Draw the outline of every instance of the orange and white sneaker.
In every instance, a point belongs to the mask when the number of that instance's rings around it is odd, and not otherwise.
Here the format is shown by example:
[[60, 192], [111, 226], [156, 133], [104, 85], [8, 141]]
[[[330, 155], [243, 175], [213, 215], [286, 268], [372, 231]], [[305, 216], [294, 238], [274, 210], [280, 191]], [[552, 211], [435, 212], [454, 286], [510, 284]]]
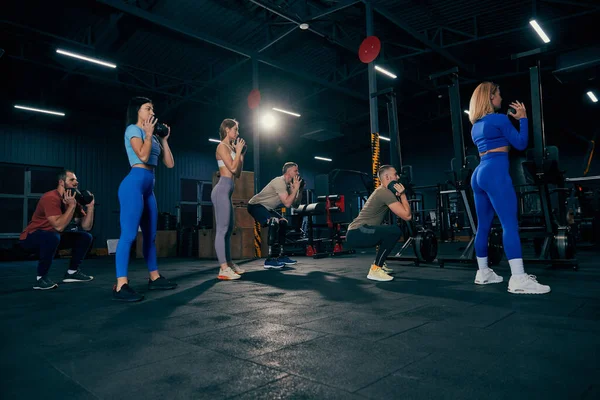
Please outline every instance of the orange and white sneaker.
[[231, 267], [228, 267], [224, 269], [221, 268], [219, 272], [218, 279], [221, 280], [235, 280], [241, 278], [241, 275], [240, 275], [233, 271]]
[[381, 268], [383, 269], [383, 271], [389, 274], [394, 272], [394, 270], [393, 269], [388, 267], [386, 262], [384, 262]]
[[236, 274], [240, 275], [246, 272], [247, 271], [243, 269], [238, 265], [234, 263], [230, 267]]
[[367, 276], [368, 279], [378, 281], [389, 281], [393, 280], [393, 277], [387, 274], [381, 267], [374, 265], [372, 265]]

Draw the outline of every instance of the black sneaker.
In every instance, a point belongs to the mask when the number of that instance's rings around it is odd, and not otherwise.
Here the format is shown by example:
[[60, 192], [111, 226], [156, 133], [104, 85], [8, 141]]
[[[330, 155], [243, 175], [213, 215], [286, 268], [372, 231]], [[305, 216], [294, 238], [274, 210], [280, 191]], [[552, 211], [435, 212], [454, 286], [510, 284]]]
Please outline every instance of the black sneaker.
[[44, 276], [39, 279], [36, 282], [33, 287], [33, 289], [40, 290], [46, 290], [53, 289], [58, 287], [58, 285], [51, 280], [46, 276]]
[[116, 285], [114, 285], [113, 290], [113, 300], [129, 302], [135, 302], [140, 301], [144, 299], [144, 295], [138, 293], [131, 288], [128, 284], [124, 284], [121, 288], [121, 290], [117, 292], [116, 289]]
[[65, 283], [78, 282], [85, 282], [93, 280], [94, 278], [93, 276], [89, 276], [85, 274], [79, 270], [76, 270], [78, 271], [72, 274], [70, 274], [66, 271], [62, 281]]
[[157, 279], [153, 281], [150, 278], [149, 281], [148, 286], [149, 290], [169, 290], [174, 289], [178, 286], [177, 283], [169, 281], [165, 277], [161, 275]]

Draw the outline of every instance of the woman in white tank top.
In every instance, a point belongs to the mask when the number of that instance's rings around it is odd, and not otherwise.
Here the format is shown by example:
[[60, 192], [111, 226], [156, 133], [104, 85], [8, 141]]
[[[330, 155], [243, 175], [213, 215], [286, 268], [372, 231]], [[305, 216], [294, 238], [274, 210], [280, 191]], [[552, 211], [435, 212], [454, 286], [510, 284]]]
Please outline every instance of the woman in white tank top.
[[245, 141], [239, 137], [239, 123], [232, 119], [226, 119], [221, 123], [220, 130], [221, 143], [217, 146], [216, 153], [217, 164], [219, 168], [220, 177], [218, 182], [214, 187], [211, 193], [211, 199], [214, 209], [216, 225], [215, 248], [220, 266], [218, 279], [225, 280], [239, 279], [244, 270], [232, 262], [230, 252], [230, 240], [234, 225], [234, 214], [231, 199], [234, 187], [234, 179], [240, 177], [243, 166], [245, 147]]

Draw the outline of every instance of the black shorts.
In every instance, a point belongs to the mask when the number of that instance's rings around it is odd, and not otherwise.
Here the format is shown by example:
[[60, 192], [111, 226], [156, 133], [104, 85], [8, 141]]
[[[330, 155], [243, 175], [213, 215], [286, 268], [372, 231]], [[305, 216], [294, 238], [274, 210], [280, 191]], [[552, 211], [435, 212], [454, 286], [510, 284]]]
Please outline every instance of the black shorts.
[[269, 210], [265, 207], [259, 204], [248, 204], [247, 210], [254, 219], [262, 225], [260, 226], [266, 226], [269, 219], [274, 217], [279, 218], [283, 218], [283, 216], [277, 212], [273, 210]]

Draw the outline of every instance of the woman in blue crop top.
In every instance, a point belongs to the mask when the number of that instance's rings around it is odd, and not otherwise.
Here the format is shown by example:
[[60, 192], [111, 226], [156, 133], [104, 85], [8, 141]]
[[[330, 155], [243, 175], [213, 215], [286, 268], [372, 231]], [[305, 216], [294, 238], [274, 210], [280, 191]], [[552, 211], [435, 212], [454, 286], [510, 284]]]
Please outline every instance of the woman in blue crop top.
[[509, 172], [509, 161], [508, 154], [511, 145], [519, 150], [525, 150], [528, 142], [528, 123], [525, 105], [519, 102], [512, 102], [511, 107], [516, 111], [509, 115], [519, 121], [520, 131], [514, 128], [507, 115], [495, 113], [501, 108], [502, 99], [499, 86], [490, 82], [483, 82], [475, 90], [470, 100], [469, 119], [473, 125], [471, 134], [473, 141], [478, 148], [481, 161], [473, 173], [471, 180], [474, 196], [478, 224], [475, 242], [475, 250], [479, 268], [474, 283], [483, 285], [502, 282], [503, 278], [488, 267], [488, 239], [495, 213], [497, 213], [503, 228], [503, 245], [511, 270], [511, 277], [508, 284], [508, 292], [518, 294], [541, 294], [550, 292], [549, 286], [539, 284], [534, 276], [525, 274], [523, 263], [517, 216], [517, 199]]
[[113, 289], [113, 299], [123, 301], [136, 301], [143, 300], [144, 296], [134, 291], [128, 284], [127, 276], [130, 250], [133, 242], [136, 238], [138, 227], [142, 229], [143, 243], [143, 254], [148, 267], [150, 277], [148, 283], [149, 289], [173, 289], [178, 285], [168, 280], [158, 272], [155, 242], [157, 227], [158, 214], [156, 201], [153, 190], [155, 179], [154, 171], [157, 166], [162, 147], [163, 162], [167, 168], [173, 168], [174, 162], [168, 142], [170, 134], [170, 129], [167, 125], [168, 135], [163, 138], [158, 138], [153, 134], [157, 120], [154, 115], [153, 103], [150, 99], [142, 97], [136, 97], [130, 100], [127, 112], [127, 126], [124, 137], [124, 143], [131, 167], [129, 174], [124, 178], [119, 187], [118, 194], [120, 205], [120, 217], [121, 233], [116, 252], [116, 271], [117, 283]]
[[211, 200], [214, 208], [216, 228], [215, 239], [215, 248], [220, 268], [217, 279], [224, 280], [230, 280], [239, 279], [244, 270], [232, 262], [230, 251], [230, 240], [234, 225], [234, 212], [231, 200], [234, 188], [234, 179], [240, 177], [242, 172], [244, 157], [245, 141], [239, 137], [239, 123], [233, 119], [226, 119], [222, 121], [219, 131], [221, 141], [216, 150], [216, 158], [220, 176], [219, 180], [211, 192]]

